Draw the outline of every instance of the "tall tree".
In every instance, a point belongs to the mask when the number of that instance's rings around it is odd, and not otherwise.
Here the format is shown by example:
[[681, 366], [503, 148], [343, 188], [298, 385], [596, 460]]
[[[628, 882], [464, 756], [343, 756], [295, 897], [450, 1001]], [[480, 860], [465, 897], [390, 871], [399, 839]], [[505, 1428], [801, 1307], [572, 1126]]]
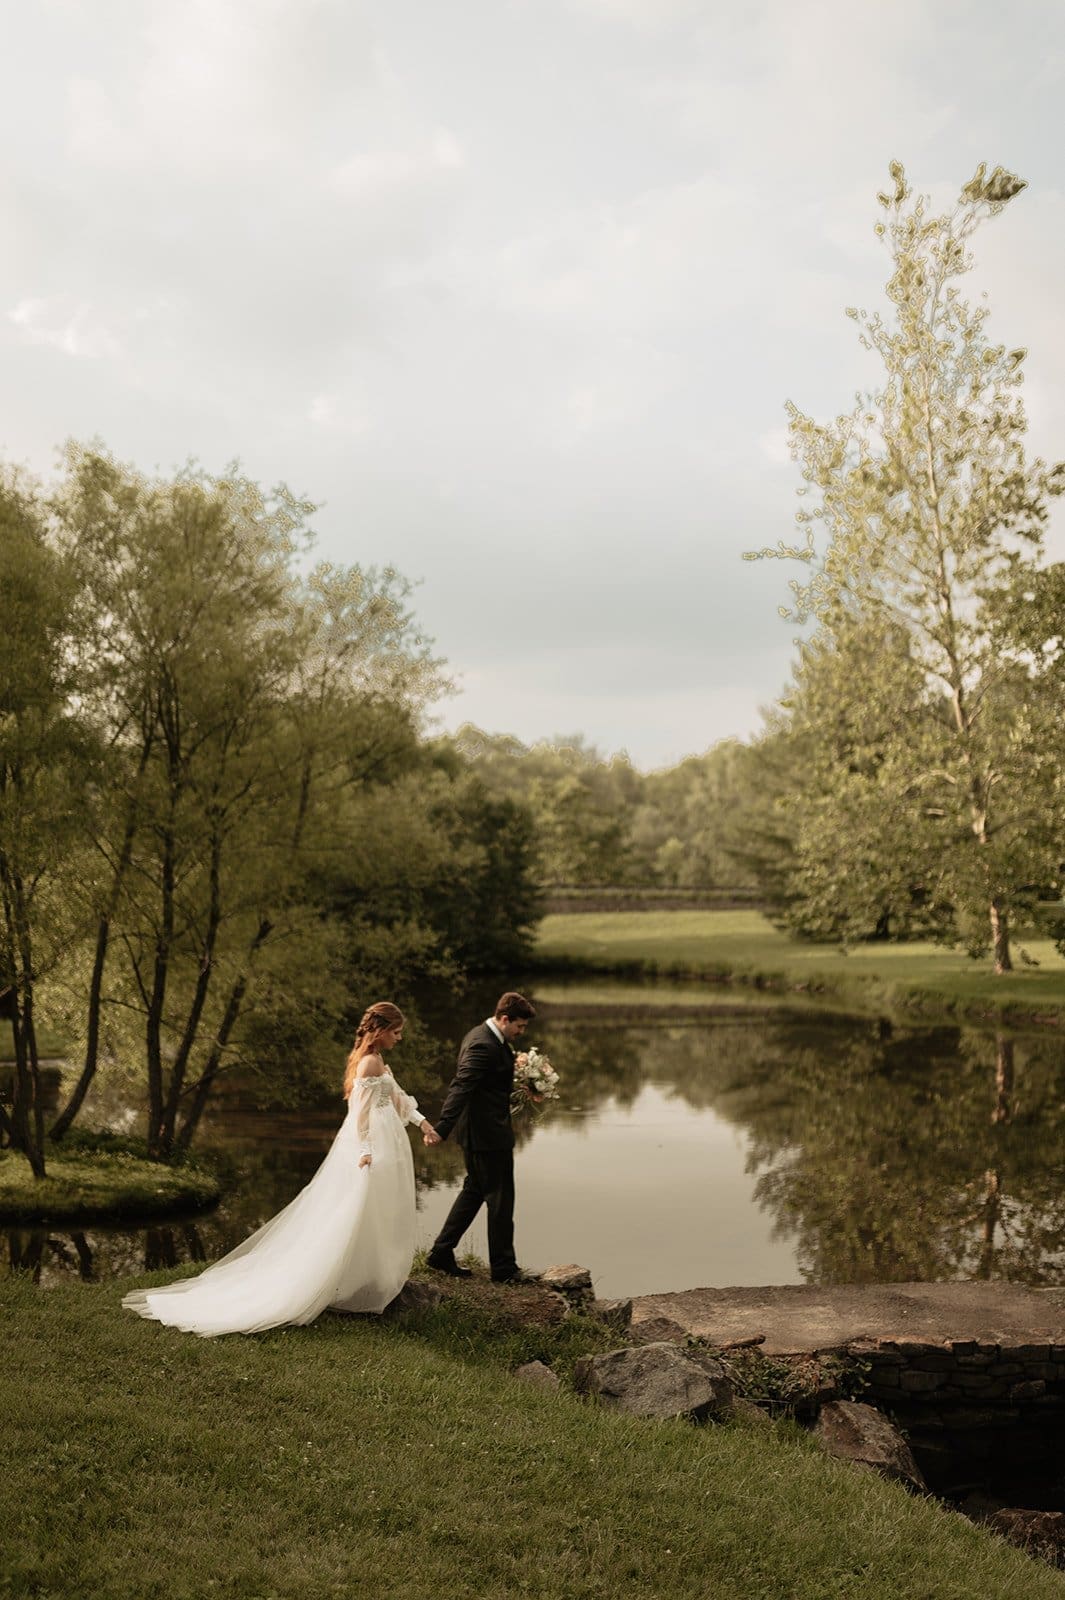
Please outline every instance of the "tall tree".
[[47, 520], [35, 488], [9, 473], [0, 478], [0, 568], [3, 572], [3, 624], [0, 628], [0, 984], [13, 1034], [14, 1078], [11, 1116], [0, 1107], [0, 1131], [27, 1155], [36, 1178], [45, 1177], [44, 1125], [39, 1073], [38, 1006], [41, 982], [70, 950], [78, 935], [77, 917], [68, 895], [65, 874], [81, 815], [92, 750], [70, 708], [70, 629], [74, 589], [69, 565], [47, 543]]
[[[813, 732], [855, 712], [875, 724], [856, 773], [844, 766], [823, 795], [829, 814], [819, 850], [811, 837], [807, 863], [823, 891], [846, 880], [888, 878], [903, 835], [923, 834], [924, 891], [968, 932], [980, 917], [999, 973], [1011, 968], [1010, 919], [1034, 883], [1046, 881], [1057, 859], [1053, 820], [1040, 800], [1049, 782], [1039, 714], [1030, 715], [1032, 680], [1015, 653], [1001, 647], [1001, 619], [1022, 571], [1038, 566], [1050, 497], [1065, 490], [1065, 467], [1025, 460], [1026, 419], [1020, 392], [1024, 352], [988, 342], [985, 307], [968, 304], [957, 283], [973, 266], [968, 244], [978, 225], [1004, 208], [1026, 185], [1011, 173], [981, 165], [949, 212], [934, 215], [926, 198], [914, 196], [900, 164], [892, 163], [893, 191], [877, 196], [885, 217], [876, 227], [891, 255], [890, 318], [850, 307], [864, 347], [879, 357], [885, 374], [878, 390], [859, 395], [853, 411], [824, 426], [788, 405], [793, 451], [821, 504], [797, 513], [805, 545], [749, 554], [797, 557], [811, 569], [806, 582], [793, 581], [794, 606], [782, 615], [819, 623], [818, 643], [803, 650], [798, 698], [814, 652], [821, 652], [815, 671], [832, 679], [831, 702], [806, 722]], [[879, 804], [881, 816], [900, 815], [901, 825], [877, 842], [869, 823]], [[814, 535], [820, 523], [827, 539], [820, 551]]]
[[407, 590], [397, 575], [318, 567], [303, 579], [295, 568], [310, 507], [280, 490], [269, 495], [233, 472], [217, 479], [189, 471], [170, 481], [150, 481], [93, 451], [74, 450], [55, 514], [100, 626], [83, 665], [82, 695], [109, 748], [111, 777], [82, 891], [97, 920], [82, 1071], [54, 1132], [61, 1135], [76, 1114], [97, 1068], [105, 1013], [112, 1049], [143, 1057], [146, 1072], [149, 1150], [164, 1158], [188, 1148], [220, 1072], [233, 1063], [257, 1003], [276, 1016], [278, 989], [304, 1003], [303, 1050], [337, 996], [341, 944], [313, 893], [314, 871], [352, 841], [336, 823], [343, 791], [388, 776], [416, 735], [416, 718], [440, 677], [403, 603]]

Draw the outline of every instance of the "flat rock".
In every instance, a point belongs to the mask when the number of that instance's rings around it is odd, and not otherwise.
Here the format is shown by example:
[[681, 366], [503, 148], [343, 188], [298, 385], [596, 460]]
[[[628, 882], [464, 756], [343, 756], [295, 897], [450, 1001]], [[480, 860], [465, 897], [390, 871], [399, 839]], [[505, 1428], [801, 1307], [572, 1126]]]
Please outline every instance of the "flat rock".
[[548, 1390], [557, 1390], [560, 1385], [560, 1381], [556, 1373], [544, 1363], [538, 1360], [534, 1360], [517, 1367], [514, 1371], [514, 1376], [520, 1380]]
[[568, 1296], [573, 1295], [592, 1298], [592, 1281], [590, 1269], [574, 1264], [550, 1266], [539, 1274], [539, 1281], [546, 1287]]
[[728, 1415], [732, 1405], [733, 1391], [721, 1367], [715, 1375], [706, 1362], [699, 1363], [672, 1343], [664, 1342], [622, 1349], [582, 1360], [574, 1373], [578, 1387], [599, 1397], [605, 1403], [638, 1416], [661, 1419], [686, 1418], [695, 1421]]
[[822, 1407], [813, 1433], [827, 1453], [875, 1471], [888, 1478], [900, 1481], [918, 1492], [926, 1492], [926, 1485], [904, 1437], [884, 1415], [871, 1406], [850, 1401], [832, 1401]]
[[828, 1286], [796, 1285], [757, 1287], [704, 1288], [633, 1298], [633, 1337], [638, 1337], [642, 1324], [666, 1317], [683, 1331], [719, 1348], [764, 1333], [765, 1354], [798, 1354], [841, 1348], [861, 1340], [944, 1343], [966, 1340], [999, 1345], [1065, 1344], [1065, 1290], [1038, 1291], [1001, 1281]]

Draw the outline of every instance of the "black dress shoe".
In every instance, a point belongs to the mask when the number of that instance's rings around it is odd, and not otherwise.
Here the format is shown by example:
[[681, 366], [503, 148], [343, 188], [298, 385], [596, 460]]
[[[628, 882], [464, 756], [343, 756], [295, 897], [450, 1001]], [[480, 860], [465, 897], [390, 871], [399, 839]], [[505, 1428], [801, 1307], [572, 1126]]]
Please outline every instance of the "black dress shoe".
[[453, 1254], [440, 1254], [430, 1253], [427, 1259], [427, 1265], [432, 1269], [457, 1278], [471, 1278], [473, 1274], [471, 1270], [458, 1265]]
[[531, 1283], [539, 1281], [539, 1275], [516, 1266], [514, 1269], [498, 1273], [491, 1272], [491, 1281], [498, 1283]]

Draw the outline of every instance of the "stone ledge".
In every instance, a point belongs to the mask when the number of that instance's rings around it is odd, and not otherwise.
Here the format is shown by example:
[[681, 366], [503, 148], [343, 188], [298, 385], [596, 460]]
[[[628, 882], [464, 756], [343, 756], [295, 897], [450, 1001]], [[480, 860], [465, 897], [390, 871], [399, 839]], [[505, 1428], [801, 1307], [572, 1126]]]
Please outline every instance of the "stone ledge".
[[970, 1283], [818, 1286], [798, 1285], [693, 1289], [674, 1293], [633, 1297], [633, 1329], [651, 1318], [669, 1319], [687, 1333], [717, 1345], [732, 1344], [763, 1333], [765, 1355], [808, 1354], [850, 1347], [902, 1352], [907, 1361], [919, 1352], [930, 1357], [948, 1352], [972, 1362], [978, 1355], [999, 1359], [1004, 1348], [1015, 1361], [1021, 1349], [1042, 1361], [1065, 1358], [1065, 1292], [1053, 1294], [1012, 1284]]

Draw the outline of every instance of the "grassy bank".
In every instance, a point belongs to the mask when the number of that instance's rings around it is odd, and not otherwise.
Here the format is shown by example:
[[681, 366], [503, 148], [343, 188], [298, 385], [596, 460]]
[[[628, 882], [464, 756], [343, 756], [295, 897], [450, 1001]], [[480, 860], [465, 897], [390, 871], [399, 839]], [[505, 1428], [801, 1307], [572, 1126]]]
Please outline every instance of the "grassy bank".
[[37, 1182], [25, 1157], [13, 1151], [0, 1151], [0, 1222], [12, 1223], [117, 1221], [130, 1216], [142, 1220], [170, 1217], [203, 1209], [217, 1200], [222, 1188], [215, 1175], [193, 1166], [170, 1167], [144, 1159], [122, 1149], [67, 1148], [63, 1146], [46, 1150], [46, 1179]]
[[664, 911], [637, 913], [580, 913], [546, 916], [540, 928], [536, 955], [541, 967], [632, 974], [640, 972], [732, 980], [805, 994], [817, 993], [856, 1009], [1065, 1024], [1065, 962], [1048, 939], [1021, 942], [1038, 967], [1020, 964], [1016, 972], [996, 978], [989, 959], [973, 961], [963, 953], [929, 943], [862, 945], [845, 953], [837, 946], [799, 943], [778, 931], [757, 911]]
[[[121, 1285], [61, 1287], [42, 1293], [21, 1279], [0, 1286], [5, 1335], [5, 1471], [0, 1482], [0, 1592], [60, 1600], [97, 1593], [111, 1600], [292, 1600], [357, 1594], [399, 1600], [495, 1600], [512, 1595], [571, 1600], [653, 1594], [662, 1600], [1004, 1600], [1065, 1598], [1065, 1576], [1038, 1565], [962, 1519], [883, 1481], [821, 1457], [807, 1440], [771, 1428], [652, 1426], [520, 1384], [506, 1370], [516, 1346], [483, 1322], [424, 1312], [394, 1323], [326, 1316], [308, 1328], [208, 1342], [146, 1323], [120, 1310]], [[531, 1329], [520, 1353], [550, 1356], [563, 1330]]]

